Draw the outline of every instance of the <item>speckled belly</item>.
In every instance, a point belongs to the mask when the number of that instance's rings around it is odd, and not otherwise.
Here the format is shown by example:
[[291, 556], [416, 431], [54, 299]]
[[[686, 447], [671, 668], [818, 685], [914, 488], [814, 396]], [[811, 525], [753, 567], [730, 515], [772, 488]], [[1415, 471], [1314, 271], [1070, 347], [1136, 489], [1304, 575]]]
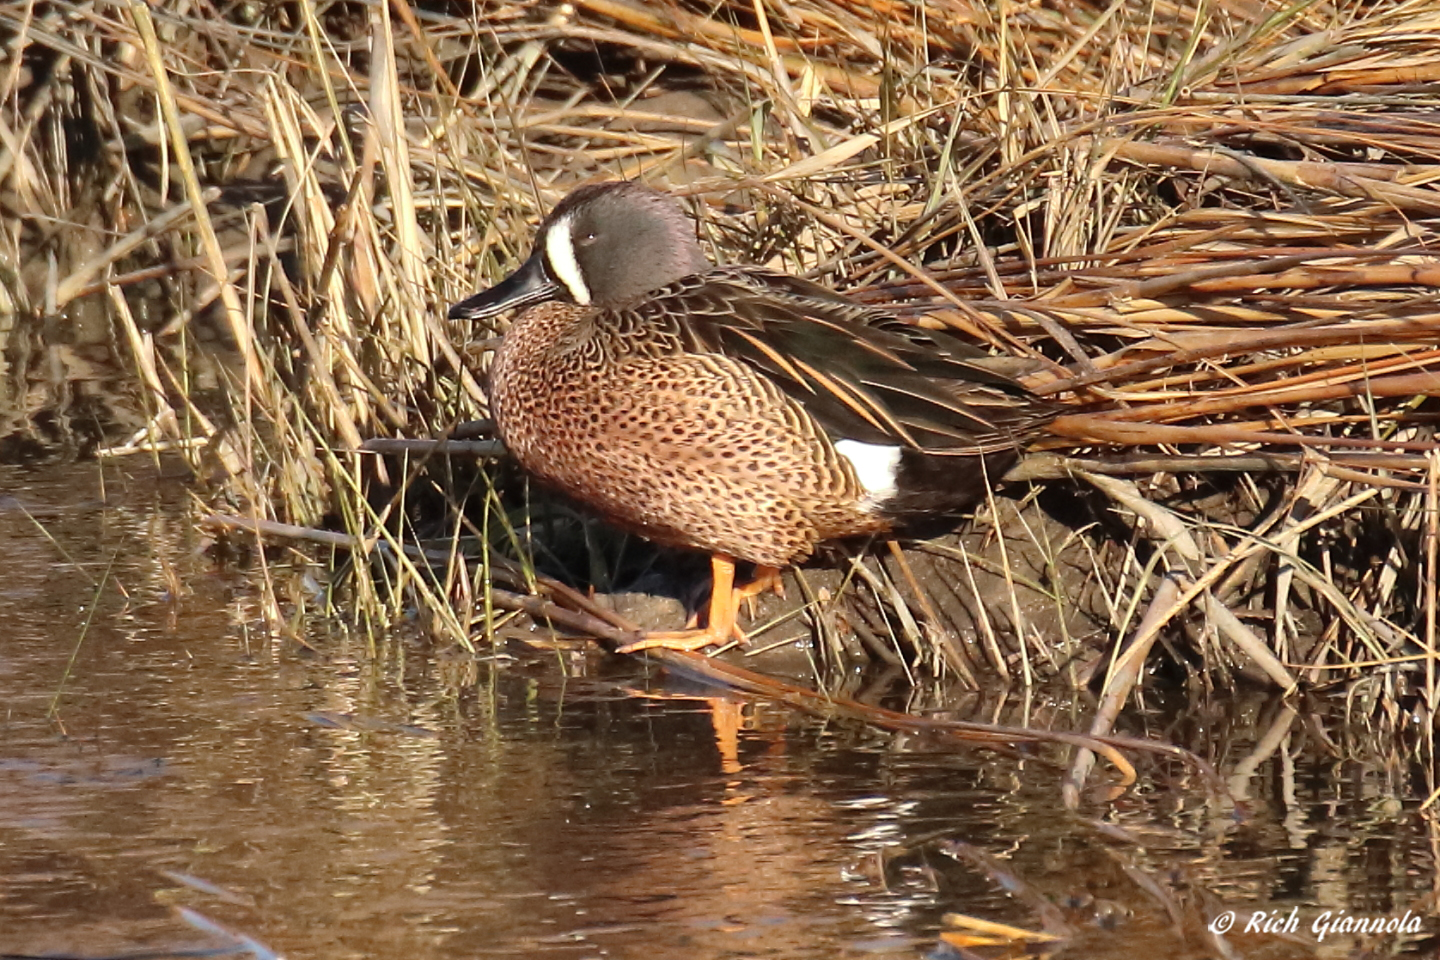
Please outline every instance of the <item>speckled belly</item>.
[[854, 473], [799, 405], [737, 362], [724, 357], [687, 355], [633, 360], [594, 374], [545, 379], [497, 361], [500, 376], [493, 371], [492, 405], [497, 426], [511, 452], [529, 472], [583, 502], [618, 525], [664, 543], [724, 553], [764, 565], [784, 566], [807, 558], [819, 541], [885, 530], [888, 524], [862, 506], [863, 492]]

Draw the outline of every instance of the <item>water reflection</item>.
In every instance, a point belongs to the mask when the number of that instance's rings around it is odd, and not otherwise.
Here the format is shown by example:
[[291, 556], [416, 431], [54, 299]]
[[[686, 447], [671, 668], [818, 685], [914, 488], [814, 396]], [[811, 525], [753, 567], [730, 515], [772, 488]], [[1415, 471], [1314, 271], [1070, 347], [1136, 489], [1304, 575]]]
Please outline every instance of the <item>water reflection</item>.
[[[946, 911], [1034, 927], [1034, 895], [1058, 906], [1080, 930], [1067, 955], [1204, 954], [1202, 940], [1185, 941], [1136, 877], [1166, 885], [1183, 901], [1400, 911], [1422, 893], [1433, 873], [1423, 821], [1382, 799], [1414, 789], [1392, 771], [1297, 750], [1261, 760], [1246, 781], [1258, 812], [1239, 826], [1173, 767], [1151, 766], [1147, 781], [1098, 814], [1124, 826], [1143, 846], [1114, 841], [1084, 820], [1058, 812], [1058, 772], [1045, 762], [933, 747], [849, 725], [829, 725], [768, 705], [727, 701], [649, 674], [636, 661], [550, 654], [481, 659], [474, 686], [448, 687], [444, 660], [399, 639], [378, 650], [342, 633], [315, 638], [313, 648], [259, 640], [246, 581], [206, 560], [183, 512], [186, 492], [138, 461], [102, 479], [98, 467], [5, 469], [0, 486], [26, 508], [0, 511], [7, 574], [0, 584], [0, 692], [6, 705], [0, 749], [0, 952], [94, 956], [216, 942], [171, 910], [181, 904], [292, 957], [944, 957], [938, 938]], [[1182, 712], [1168, 729], [1235, 770], [1277, 715], [1235, 709], [1223, 731]], [[969, 844], [1018, 879], [1013, 897], [962, 852]]]

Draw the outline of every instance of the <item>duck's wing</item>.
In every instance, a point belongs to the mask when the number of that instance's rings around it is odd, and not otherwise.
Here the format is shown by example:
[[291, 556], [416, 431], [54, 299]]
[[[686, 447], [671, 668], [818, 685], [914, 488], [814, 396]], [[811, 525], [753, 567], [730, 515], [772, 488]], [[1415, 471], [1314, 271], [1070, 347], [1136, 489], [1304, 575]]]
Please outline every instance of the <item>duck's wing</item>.
[[1018, 446], [1055, 415], [1055, 405], [1033, 396], [1019, 383], [982, 365], [986, 354], [954, 337], [906, 326], [810, 281], [760, 268], [720, 268], [655, 291], [634, 306], [615, 308], [624, 324], [664, 331], [686, 352], [723, 354], [740, 360], [797, 400], [833, 438], [905, 447], [932, 454], [984, 453]]

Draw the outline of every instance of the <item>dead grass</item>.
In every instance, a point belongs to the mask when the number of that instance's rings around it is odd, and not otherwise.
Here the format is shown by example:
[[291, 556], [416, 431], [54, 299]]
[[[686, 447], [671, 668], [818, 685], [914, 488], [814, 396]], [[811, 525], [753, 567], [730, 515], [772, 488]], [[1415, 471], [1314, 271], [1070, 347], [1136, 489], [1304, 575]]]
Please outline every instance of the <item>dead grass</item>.
[[[825, 0], [660, 7], [608, 0], [509, 4], [468, 18], [406, 5], [211, 8], [182, 3], [0, 3], [9, 62], [0, 72], [0, 177], [6, 209], [0, 313], [62, 318], [105, 309], [132, 358], [149, 425], [113, 453], [178, 445], [212, 483], [216, 506], [259, 530], [274, 522], [337, 529], [357, 555], [347, 606], [380, 627], [417, 605], [442, 636], [493, 636], [511, 608], [605, 620], [553, 585], [542, 599], [528, 552], [540, 523], [511, 480], [453, 459], [361, 454], [370, 437], [434, 438], [484, 414], [483, 357], [465, 344], [488, 333], [447, 327], [443, 307], [517, 262], [542, 211], [585, 178], [642, 177], [686, 193], [720, 257], [777, 263], [1034, 361], [1033, 387], [1075, 405], [1021, 476], [1089, 498], [1096, 512], [1059, 543], [1031, 536], [1035, 552], [1086, 551], [1087, 582], [1034, 586], [1094, 596], [1106, 622], [1087, 673], [1108, 671], [1117, 710], [1156, 639], [1177, 645], [1203, 683], [1224, 684], [1239, 670], [1283, 687], [1383, 689], [1382, 721], [1394, 730], [1435, 702], [1437, 454], [1434, 434], [1440, 378], [1440, 263], [1434, 254], [1440, 202], [1440, 2], [1264, 4], [933, 5]], [[872, 625], [897, 658], [967, 675], [989, 667], [1035, 681], [1066, 666], [1017, 600], [1016, 574], [1002, 552], [998, 563], [1011, 595], [976, 628], [973, 658], [896, 560], [861, 575]], [[990, 555], [960, 550], [968, 578]], [[273, 628], [286, 629], [287, 605], [272, 601]], [[814, 630], [845, 625], [815, 611]]]

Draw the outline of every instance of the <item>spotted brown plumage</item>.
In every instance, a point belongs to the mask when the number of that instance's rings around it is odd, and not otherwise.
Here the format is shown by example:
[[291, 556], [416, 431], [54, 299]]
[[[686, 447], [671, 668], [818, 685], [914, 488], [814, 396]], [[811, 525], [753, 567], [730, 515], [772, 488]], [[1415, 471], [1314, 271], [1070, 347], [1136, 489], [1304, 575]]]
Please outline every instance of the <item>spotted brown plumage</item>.
[[734, 625], [738, 593], [730, 588], [735, 557], [755, 563], [767, 583], [778, 569], [807, 559], [821, 541], [893, 531], [970, 506], [1015, 461], [1023, 444], [1059, 411], [984, 364], [985, 354], [952, 337], [911, 328], [809, 281], [759, 267], [713, 267], [702, 253], [687, 216], [670, 196], [629, 181], [591, 185], [574, 191], [544, 220], [528, 262], [503, 282], [450, 308], [451, 318], [482, 318], [516, 306], [528, 306], [504, 335], [488, 374], [492, 414], [506, 446], [524, 468], [620, 526], [663, 543], [709, 551], [716, 575], [708, 625], [702, 630], [652, 634], [629, 649], [660, 645], [694, 649], [740, 636]]

